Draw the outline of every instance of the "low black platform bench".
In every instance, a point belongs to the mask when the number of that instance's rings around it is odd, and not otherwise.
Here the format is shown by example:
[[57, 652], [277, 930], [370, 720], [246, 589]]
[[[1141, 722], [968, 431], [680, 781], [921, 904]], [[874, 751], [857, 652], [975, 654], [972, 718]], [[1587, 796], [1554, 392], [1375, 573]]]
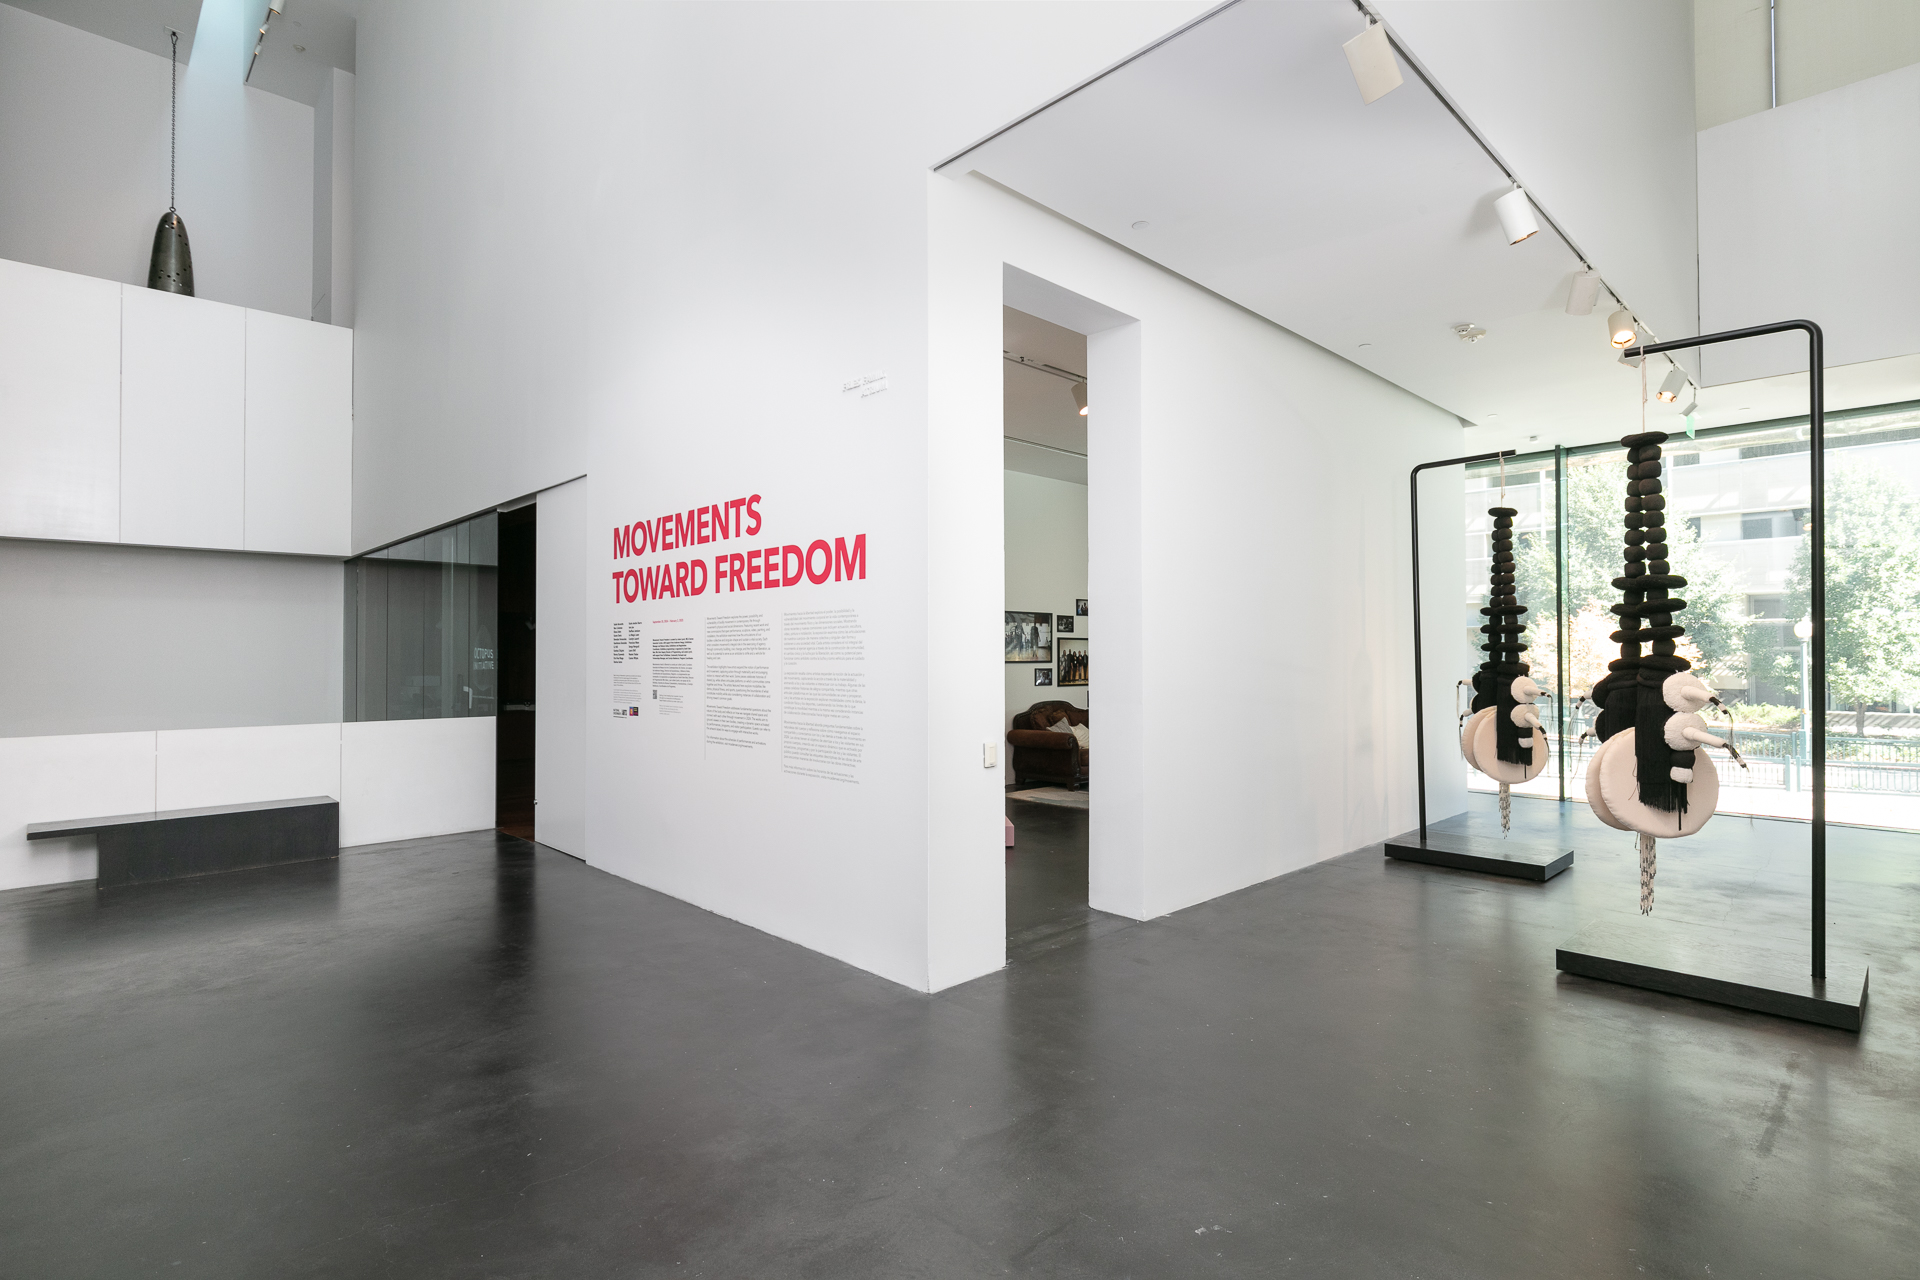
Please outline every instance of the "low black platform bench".
[[255, 867], [338, 857], [338, 800], [323, 796], [31, 824], [27, 828], [27, 840], [90, 835], [98, 837], [98, 889], [182, 878]]

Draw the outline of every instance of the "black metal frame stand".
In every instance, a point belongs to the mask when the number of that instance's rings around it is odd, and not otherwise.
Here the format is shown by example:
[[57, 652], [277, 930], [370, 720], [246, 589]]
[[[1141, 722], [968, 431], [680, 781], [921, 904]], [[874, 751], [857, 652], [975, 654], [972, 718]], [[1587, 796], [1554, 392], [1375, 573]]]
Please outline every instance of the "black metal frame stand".
[[1413, 627], [1417, 777], [1419, 829], [1387, 840], [1383, 849], [1387, 857], [1538, 882], [1553, 878], [1573, 864], [1572, 850], [1539, 851], [1518, 843], [1458, 833], [1430, 831], [1427, 816], [1424, 737], [1424, 688], [1418, 490], [1420, 475], [1425, 470], [1496, 460], [1516, 454], [1510, 449], [1419, 464], [1410, 473]]
[[1811, 768], [1811, 961], [1808, 972], [1796, 974], [1790, 957], [1778, 949], [1752, 945], [1737, 936], [1706, 943], [1694, 930], [1651, 919], [1593, 925], [1556, 953], [1556, 967], [1570, 973], [1858, 1031], [1867, 997], [1868, 973], [1864, 962], [1849, 961], [1829, 972], [1826, 932], [1826, 720], [1824, 422], [1823, 334], [1813, 321], [1794, 320], [1627, 348], [1627, 359], [1789, 332], [1805, 332], [1809, 346], [1810, 618], [1812, 629], [1808, 695]]

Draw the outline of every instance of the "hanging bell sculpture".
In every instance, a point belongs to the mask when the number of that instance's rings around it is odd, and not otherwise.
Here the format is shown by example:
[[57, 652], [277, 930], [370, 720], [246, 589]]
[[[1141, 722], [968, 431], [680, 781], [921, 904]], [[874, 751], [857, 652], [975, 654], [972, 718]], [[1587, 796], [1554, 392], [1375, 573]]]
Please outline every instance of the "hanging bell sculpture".
[[147, 288], [194, 297], [195, 291], [190, 245], [187, 234], [175, 204], [177, 165], [178, 31], [171, 31], [169, 209], [161, 217], [155, 233], [147, 283]]
[[147, 285], [151, 289], [193, 296], [195, 291], [190, 245], [184, 224], [176, 211], [170, 210], [161, 217], [155, 233]]

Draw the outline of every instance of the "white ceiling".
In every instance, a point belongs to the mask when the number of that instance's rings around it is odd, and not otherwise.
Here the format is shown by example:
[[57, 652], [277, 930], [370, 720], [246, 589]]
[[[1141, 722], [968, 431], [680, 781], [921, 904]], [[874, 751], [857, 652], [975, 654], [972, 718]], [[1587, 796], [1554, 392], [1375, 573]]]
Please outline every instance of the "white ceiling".
[[[1509, 188], [1500, 170], [1442, 103], [1410, 71], [1403, 86], [1371, 105], [1362, 104], [1340, 45], [1361, 29], [1351, 0], [1294, 0], [1288, 3], [1242, 3], [1221, 12], [957, 158], [957, 170], [976, 170], [1474, 423], [1541, 445], [1583, 443], [1634, 429], [1639, 417], [1640, 376], [1619, 363], [1605, 339], [1604, 313], [1570, 318], [1562, 309], [1577, 258], [1550, 229], [1514, 247], [1500, 233], [1492, 202]], [[1486, 338], [1464, 344], [1450, 328], [1466, 321], [1486, 328]]]
[[[1046, 372], [1003, 360], [1003, 396], [1006, 469], [1086, 484], [1087, 419], [1079, 414], [1070, 381]], [[1086, 366], [1086, 336], [1008, 306], [1003, 309], [1003, 349], [1060, 369], [1084, 374]]]
[[[356, 68], [357, 0], [285, 0], [281, 15], [271, 22], [264, 49], [248, 82], [249, 86], [316, 106], [329, 71], [335, 68], [351, 72]], [[254, 0], [253, 8], [265, 9], [264, 0]]]
[[[283, 0], [280, 15], [272, 20], [264, 49], [248, 82], [248, 86], [315, 106], [330, 67], [353, 72], [356, 64], [356, 11], [360, 0]], [[170, 55], [168, 29], [180, 31], [179, 55], [183, 65], [189, 61], [201, 14], [202, 0], [5, 0], [14, 7], [165, 57]], [[248, 53], [267, 14], [267, 0], [247, 0], [238, 19], [246, 23]], [[235, 74], [247, 76], [244, 62]]]
[[179, 54], [182, 64], [189, 62], [202, 0], [5, 0], [12, 6], [166, 58], [171, 55], [169, 29], [180, 32]]

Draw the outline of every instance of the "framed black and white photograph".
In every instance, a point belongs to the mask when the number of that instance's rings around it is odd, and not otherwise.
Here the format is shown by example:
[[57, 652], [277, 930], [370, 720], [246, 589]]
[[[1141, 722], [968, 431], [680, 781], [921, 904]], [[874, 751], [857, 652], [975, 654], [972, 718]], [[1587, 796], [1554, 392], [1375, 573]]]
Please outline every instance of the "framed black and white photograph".
[[1053, 682], [1053, 670], [1049, 667], [1037, 667], [1034, 671], [1034, 686], [1051, 686]]
[[1088, 641], [1079, 639], [1062, 639], [1058, 646], [1058, 685], [1079, 687], [1088, 686]]
[[1083, 617], [1088, 615], [1087, 600], [1079, 598], [1076, 602], [1076, 614]]
[[1005, 611], [1005, 663], [1053, 663], [1053, 621], [1055, 616], [1050, 612]]
[[1075, 615], [1056, 615], [1056, 634], [1061, 635], [1066, 635], [1074, 632]]

